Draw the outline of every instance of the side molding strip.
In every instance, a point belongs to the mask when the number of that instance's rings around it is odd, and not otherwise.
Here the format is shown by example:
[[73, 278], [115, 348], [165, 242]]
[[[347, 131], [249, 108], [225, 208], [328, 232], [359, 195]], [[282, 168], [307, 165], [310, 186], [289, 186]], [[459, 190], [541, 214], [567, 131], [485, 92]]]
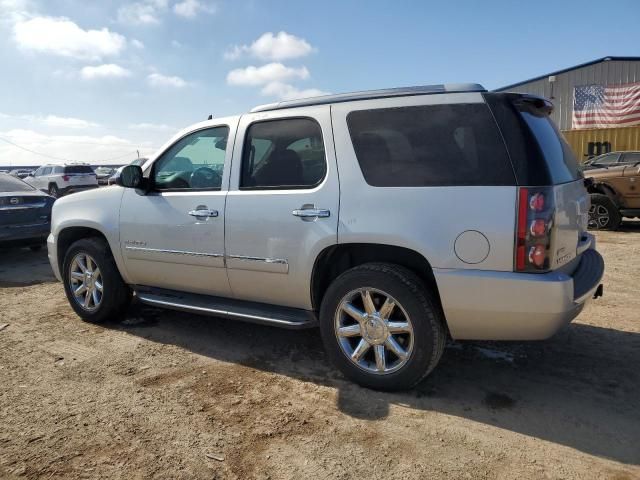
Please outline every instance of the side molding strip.
[[159, 249], [149, 248], [143, 247], [125, 246], [126, 250], [136, 251], [140, 251], [158, 253], [162, 253], [193, 256], [204, 257], [221, 258], [225, 256], [223, 254], [211, 253], [194, 252], [177, 250]]

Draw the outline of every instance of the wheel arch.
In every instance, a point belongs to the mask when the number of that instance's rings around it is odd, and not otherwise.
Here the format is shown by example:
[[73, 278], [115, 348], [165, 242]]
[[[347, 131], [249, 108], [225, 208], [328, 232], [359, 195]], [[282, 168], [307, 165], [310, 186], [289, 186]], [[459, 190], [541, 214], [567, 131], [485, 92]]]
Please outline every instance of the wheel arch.
[[414, 250], [404, 247], [384, 244], [370, 243], [348, 243], [333, 245], [322, 250], [315, 260], [312, 273], [311, 286], [311, 299], [314, 311], [318, 311], [325, 293], [331, 282], [346, 270], [369, 262], [382, 262], [395, 264], [405, 267], [414, 273], [425, 282], [426, 286], [431, 289], [441, 308], [440, 297], [437, 284], [431, 264], [423, 255]]
[[56, 245], [57, 253], [57, 259], [59, 271], [62, 272], [64, 257], [67, 251], [72, 244], [78, 240], [85, 238], [97, 237], [103, 239], [112, 253], [107, 237], [99, 230], [91, 227], [81, 226], [70, 226], [63, 229], [58, 233]]
[[613, 201], [617, 208], [619, 205], [619, 198], [618, 194], [613, 187], [605, 183], [601, 182], [593, 182], [588, 188], [588, 194], [601, 194], [605, 195]]

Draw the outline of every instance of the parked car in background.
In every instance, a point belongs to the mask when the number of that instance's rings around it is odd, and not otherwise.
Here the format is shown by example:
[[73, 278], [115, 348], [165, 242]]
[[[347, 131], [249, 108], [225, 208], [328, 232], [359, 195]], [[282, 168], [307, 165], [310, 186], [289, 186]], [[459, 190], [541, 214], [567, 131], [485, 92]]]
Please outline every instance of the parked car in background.
[[524, 94], [490, 93], [478, 85], [440, 85], [319, 97], [260, 106], [248, 114], [205, 121], [183, 130], [143, 166], [126, 165], [117, 180], [119, 187], [80, 193], [56, 201], [48, 244], [50, 263], [76, 313], [86, 321], [101, 322], [123, 314], [135, 290], [138, 301], [151, 305], [290, 328], [319, 327], [327, 355], [348, 378], [368, 387], [391, 390], [411, 387], [431, 372], [441, 358], [447, 338], [477, 340], [536, 340], [548, 338], [578, 315], [590, 299], [601, 295], [604, 263], [587, 228], [589, 199], [582, 174], [571, 151], [549, 116], [554, 106], [546, 99]]
[[110, 177], [114, 174], [116, 169], [112, 167], [107, 167], [101, 166], [94, 169], [99, 185], [107, 185]]
[[611, 167], [615, 166], [635, 164], [640, 162], [640, 151], [619, 151], [608, 153], [591, 158], [582, 164], [582, 170], [588, 170]]
[[63, 165], [45, 165], [39, 168], [31, 175], [25, 178], [26, 182], [56, 198], [71, 193], [99, 187], [96, 174], [89, 164], [72, 163]]
[[35, 250], [43, 245], [50, 230], [51, 210], [55, 199], [13, 176], [6, 174], [0, 174], [0, 246], [11, 246], [15, 245], [28, 246]]
[[[591, 198], [591, 205], [589, 213], [589, 227], [593, 229], [610, 230], [618, 229], [624, 217], [631, 218], [640, 218], [640, 152], [635, 152], [636, 156], [633, 163], [627, 163], [617, 162], [604, 168], [594, 169], [586, 171], [585, 175], [589, 180], [588, 190]], [[635, 158], [629, 154], [630, 159]]]
[[[121, 172], [125, 166], [120, 166], [122, 167], [117, 168], [113, 174], [108, 180], [108, 185], [110, 185], [115, 184]], [[132, 161], [129, 165], [133, 165], [142, 166], [149, 159], [142, 157], [144, 158], [138, 158]]]
[[10, 174], [18, 178], [23, 179], [32, 174], [34, 170], [28, 169], [14, 169], [10, 171]]

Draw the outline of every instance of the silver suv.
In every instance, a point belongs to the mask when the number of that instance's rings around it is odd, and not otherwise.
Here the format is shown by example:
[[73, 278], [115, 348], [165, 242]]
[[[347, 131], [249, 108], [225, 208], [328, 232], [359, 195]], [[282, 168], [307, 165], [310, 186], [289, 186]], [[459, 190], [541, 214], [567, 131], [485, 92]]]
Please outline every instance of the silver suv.
[[47, 193], [56, 198], [66, 194], [99, 187], [96, 174], [89, 164], [76, 163], [61, 165], [44, 165], [23, 180], [32, 186]]
[[142, 166], [125, 166], [118, 180], [120, 187], [96, 190], [56, 201], [48, 244], [50, 262], [74, 310], [86, 321], [99, 322], [118, 317], [125, 311], [134, 291], [138, 301], [155, 306], [289, 328], [319, 327], [328, 355], [348, 378], [368, 387], [391, 390], [412, 387], [436, 367], [448, 339], [534, 340], [547, 338], [578, 315], [588, 300], [601, 294], [604, 263], [587, 228], [589, 201], [582, 175], [570, 150], [549, 117], [552, 104], [541, 98], [518, 94], [488, 93], [480, 85], [441, 85], [328, 96], [261, 106], [244, 115], [206, 121], [182, 130]]

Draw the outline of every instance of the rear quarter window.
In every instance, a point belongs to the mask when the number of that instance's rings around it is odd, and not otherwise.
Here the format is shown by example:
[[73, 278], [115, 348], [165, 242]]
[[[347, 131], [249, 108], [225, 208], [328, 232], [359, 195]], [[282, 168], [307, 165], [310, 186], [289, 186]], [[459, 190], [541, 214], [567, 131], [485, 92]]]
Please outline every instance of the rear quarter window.
[[402, 187], [488, 185], [515, 185], [515, 177], [501, 136], [487, 106], [483, 103], [419, 106], [355, 111], [348, 113], [347, 122], [354, 149], [365, 180], [370, 185], [378, 187]]

